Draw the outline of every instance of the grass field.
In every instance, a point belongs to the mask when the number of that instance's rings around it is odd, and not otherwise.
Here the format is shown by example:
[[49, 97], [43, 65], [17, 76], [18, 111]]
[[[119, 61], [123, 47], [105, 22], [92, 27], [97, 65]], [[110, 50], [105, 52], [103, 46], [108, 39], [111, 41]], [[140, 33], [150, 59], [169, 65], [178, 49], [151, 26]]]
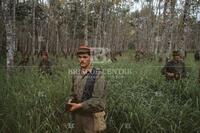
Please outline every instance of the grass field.
[[[131, 52], [127, 52], [114, 63], [96, 64], [94, 65], [102, 68], [104, 70], [110, 69], [114, 70], [117, 69], [130, 70], [131, 72], [127, 74], [115, 74], [117, 73], [106, 74], [107, 84], [107, 117], [108, 133], [196, 133], [200, 132], [200, 86], [197, 81], [198, 69], [198, 63], [194, 62], [193, 55], [189, 55], [186, 61], [187, 71], [189, 77], [181, 81], [173, 82], [166, 82], [164, 77], [160, 73], [162, 64], [155, 62], [151, 62], [145, 61], [136, 63]], [[0, 69], [0, 95], [0, 132], [11, 133], [30, 133], [34, 132], [41, 133], [49, 133], [70, 132], [70, 123], [71, 118], [68, 113], [62, 114], [58, 113], [63, 111], [63, 104], [69, 93], [71, 84], [71, 75], [67, 72], [71, 69], [78, 68], [78, 64], [75, 60], [61, 58], [57, 64], [53, 68], [53, 74], [51, 77], [38, 74], [37, 67], [27, 67], [24, 72], [20, 68], [16, 68], [13, 72], [12, 77], [9, 82], [6, 81], [5, 74], [5, 69], [1, 63]]]

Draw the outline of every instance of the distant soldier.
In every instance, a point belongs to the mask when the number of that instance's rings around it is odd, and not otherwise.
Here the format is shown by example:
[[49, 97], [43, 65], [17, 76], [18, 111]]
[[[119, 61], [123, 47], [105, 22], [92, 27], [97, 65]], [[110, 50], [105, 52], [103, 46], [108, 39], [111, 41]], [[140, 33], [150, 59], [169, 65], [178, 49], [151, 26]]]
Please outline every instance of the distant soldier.
[[171, 61], [167, 62], [163, 69], [161, 71], [162, 74], [165, 75], [165, 76], [167, 80], [178, 80], [186, 77], [185, 64], [183, 61], [183, 59], [182, 59], [179, 51], [173, 51], [173, 59]]
[[111, 51], [110, 53], [110, 57], [112, 62], [116, 62], [117, 60], [116, 55], [114, 51]]
[[52, 73], [51, 67], [52, 65], [50, 61], [48, 59], [48, 53], [45, 51], [44, 51], [41, 53], [42, 59], [39, 65], [40, 72], [43, 74], [47, 74], [51, 75]]
[[81, 45], [78, 50], [77, 55], [79, 59], [80, 65], [80, 70], [77, 74], [73, 75], [72, 80], [73, 82], [71, 94], [69, 99], [66, 105], [68, 106], [68, 110], [72, 113], [75, 123], [75, 128], [73, 129], [73, 133], [99, 133], [105, 131], [106, 127], [105, 118], [104, 120], [105, 115], [106, 97], [105, 95], [106, 83], [104, 75], [102, 71], [92, 66], [91, 61], [91, 52], [89, 47], [85, 45]]
[[25, 71], [25, 69], [28, 65], [29, 59], [29, 55], [25, 53], [22, 54], [22, 59], [19, 63], [18, 66], [20, 66], [20, 71]]
[[140, 61], [144, 56], [144, 51], [142, 50], [137, 50], [135, 56], [136, 61]]
[[29, 61], [29, 55], [25, 54], [26, 55], [22, 56], [22, 60], [19, 62], [18, 66], [27, 66], [27, 65]]

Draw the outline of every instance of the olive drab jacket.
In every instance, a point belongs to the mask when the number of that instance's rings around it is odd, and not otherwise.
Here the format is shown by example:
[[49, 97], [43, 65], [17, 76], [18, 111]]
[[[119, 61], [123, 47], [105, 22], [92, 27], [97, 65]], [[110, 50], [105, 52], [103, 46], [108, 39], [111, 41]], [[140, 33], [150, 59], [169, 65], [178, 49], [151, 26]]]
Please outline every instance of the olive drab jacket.
[[43, 74], [47, 74], [51, 75], [52, 74], [52, 70], [51, 69], [52, 65], [50, 61], [48, 60], [41, 60], [40, 64], [39, 65], [40, 72]]
[[[83, 107], [77, 112], [89, 112], [94, 113], [104, 111], [106, 106], [106, 83], [105, 78], [103, 72], [99, 69], [92, 68], [91, 70], [87, 71], [87, 73], [86, 74], [80, 73], [82, 72], [76, 74], [72, 76], [72, 85], [70, 99], [71, 100], [77, 103], [83, 102]], [[91, 87], [91, 84], [95, 85]], [[89, 79], [92, 81], [87, 81]], [[88, 82], [87, 84], [86, 86], [86, 82]], [[90, 89], [93, 88], [92, 90]], [[93, 82], [95, 83], [92, 83]]]
[[[165, 75], [166, 79], [169, 80], [178, 80], [186, 77], [185, 63], [184, 62], [180, 60], [181, 61], [172, 60], [166, 63], [166, 64], [161, 71], [162, 74]], [[168, 73], [172, 73], [175, 75], [173, 76], [169, 76]]]

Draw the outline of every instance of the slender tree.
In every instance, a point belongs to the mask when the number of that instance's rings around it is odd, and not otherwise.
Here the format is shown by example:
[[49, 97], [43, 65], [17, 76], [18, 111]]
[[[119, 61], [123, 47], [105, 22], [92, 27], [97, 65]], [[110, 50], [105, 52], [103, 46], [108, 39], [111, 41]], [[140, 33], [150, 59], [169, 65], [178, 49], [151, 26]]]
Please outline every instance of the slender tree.
[[85, 44], [88, 44], [88, 10], [89, 12], [88, 7], [89, 2], [88, 1], [90, 0], [84, 0], [85, 12], [85, 22], [84, 27], [85, 25], [84, 38]]
[[35, 59], [34, 60], [35, 51], [36, 37], [36, 10], [35, 12], [36, 6], [36, 0], [32, 0], [32, 62], [34, 65]]
[[15, 10], [15, 0], [3, 0], [3, 8], [4, 22], [6, 34], [6, 42], [7, 56], [7, 60], [6, 64], [7, 70], [7, 75], [8, 79], [9, 79], [11, 72], [12, 69], [14, 65], [14, 57], [15, 41], [15, 29], [14, 31], [15, 23], [15, 14], [14, 16]]

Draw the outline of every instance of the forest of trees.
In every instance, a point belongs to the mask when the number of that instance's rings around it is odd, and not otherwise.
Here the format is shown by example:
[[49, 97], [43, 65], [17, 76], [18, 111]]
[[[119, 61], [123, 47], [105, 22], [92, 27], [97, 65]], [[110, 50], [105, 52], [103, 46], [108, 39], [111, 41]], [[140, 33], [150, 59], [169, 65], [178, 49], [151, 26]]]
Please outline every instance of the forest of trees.
[[[105, 94], [99, 91], [100, 95], [106, 95], [106, 113], [107, 133], [200, 133], [200, 72], [200, 0], [0, 0], [0, 95], [0, 132], [11, 133], [61, 133], [65, 132], [70, 133], [72, 129], [73, 119], [73, 115], [66, 111], [66, 100], [70, 96], [73, 85], [79, 87], [86, 88], [81, 85], [74, 83], [74, 74], [80, 69], [81, 63], [75, 58], [79, 44], [86, 44], [94, 48], [106, 51], [105, 55], [106, 61], [99, 62], [95, 62], [96, 58], [92, 58], [92, 65], [97, 68], [91, 76], [92, 80], [85, 80], [90, 84], [95, 82], [96, 72], [100, 72], [100, 76], [105, 75], [106, 87], [101, 89], [107, 90]], [[104, 82], [101, 81], [94, 84], [103, 87]], [[93, 99], [98, 99], [103, 98], [98, 96], [95, 93]], [[173, 80], [168, 80], [167, 75], [172, 75]], [[168, 67], [174, 70], [168, 73], [166, 69]], [[174, 60], [167, 62], [169, 57], [173, 57]], [[47, 71], [42, 72], [42, 68], [46, 69]], [[170, 56], [176, 52], [178, 55]], [[174, 69], [181, 67], [180, 71]], [[84, 57], [79, 56], [79, 60]], [[171, 61], [176, 62], [171, 65]], [[82, 78], [79, 82], [83, 83]], [[96, 104], [101, 103], [97, 100]], [[182, 53], [179, 57], [179, 51]], [[181, 59], [180, 63], [176, 61]], [[99, 76], [97, 81], [101, 80]], [[179, 80], [179, 77], [185, 77]], [[184, 72], [184, 76], [180, 75]], [[80, 89], [79, 92], [84, 91]], [[176, 57], [180, 58], [175, 60]], [[166, 63], [165, 67], [162, 66]]]
[[[14, 65], [14, 58], [17, 53], [22, 57], [26, 56], [31, 57], [32, 61], [31, 61], [34, 65], [36, 55], [42, 50], [46, 50], [51, 54], [56, 56], [61, 55], [60, 53], [67, 58], [69, 56], [73, 57], [73, 55], [77, 47], [82, 43], [88, 44], [93, 47], [100, 47], [109, 48], [112, 53], [122, 52], [131, 48], [137, 50], [142, 50], [148, 53], [158, 56], [169, 56], [170, 52], [175, 49], [182, 51], [193, 51], [200, 48], [199, 44], [200, 38], [200, 0], [0, 0], [0, 15], [0, 57], [7, 57], [7, 68]], [[139, 6], [138, 10], [133, 8]]]

